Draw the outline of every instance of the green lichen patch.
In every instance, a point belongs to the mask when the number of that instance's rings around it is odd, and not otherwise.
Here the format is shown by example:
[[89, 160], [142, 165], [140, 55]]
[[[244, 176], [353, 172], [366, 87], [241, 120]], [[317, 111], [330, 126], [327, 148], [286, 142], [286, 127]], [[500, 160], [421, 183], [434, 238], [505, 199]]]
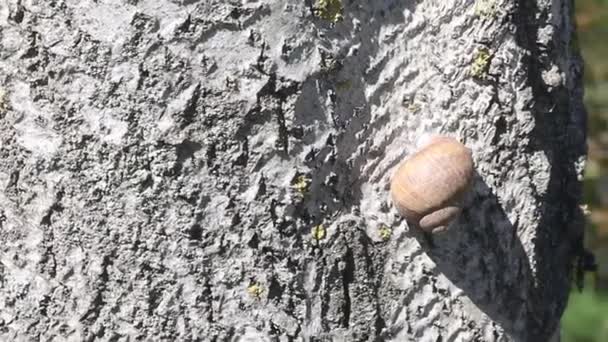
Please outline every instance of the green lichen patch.
[[314, 7], [314, 12], [317, 17], [330, 21], [334, 23], [341, 21], [343, 18], [343, 6], [341, 0], [317, 0], [317, 1]]
[[498, 12], [498, 5], [497, 0], [476, 0], [474, 7], [474, 12], [476, 16], [481, 17], [495, 17]]
[[305, 195], [309, 192], [311, 181], [311, 180], [308, 176], [304, 175], [298, 175], [294, 180], [292, 184], [292, 186], [301, 196]]
[[313, 227], [311, 231], [311, 236], [312, 234], [313, 239], [318, 241], [324, 239], [326, 235], [326, 231], [325, 227], [321, 224], [318, 225]]
[[485, 79], [489, 70], [491, 60], [492, 56], [490, 52], [487, 48], [483, 47], [479, 49], [475, 53], [471, 67], [471, 75], [476, 78]]
[[248, 286], [247, 291], [250, 296], [257, 299], [260, 299], [264, 291], [263, 287], [259, 284], [255, 283]]
[[379, 229], [379, 234], [380, 238], [386, 241], [386, 240], [390, 239], [390, 238], [392, 234], [392, 229], [384, 225], [382, 225]]
[[413, 113], [414, 113], [418, 112], [421, 108], [420, 104], [413, 101], [408, 101], [404, 102], [404, 105], [407, 110]]

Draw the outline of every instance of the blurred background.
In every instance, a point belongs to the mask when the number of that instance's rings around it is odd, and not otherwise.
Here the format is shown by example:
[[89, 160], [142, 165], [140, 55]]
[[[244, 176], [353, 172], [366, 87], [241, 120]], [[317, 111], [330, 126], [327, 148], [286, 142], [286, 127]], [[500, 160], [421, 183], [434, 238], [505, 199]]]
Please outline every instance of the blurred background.
[[586, 170], [585, 191], [586, 202], [591, 212], [586, 234], [586, 245], [595, 254], [599, 267], [597, 276], [587, 275], [584, 291], [580, 292], [573, 287], [567, 309], [562, 319], [562, 342], [608, 342], [608, 0], [575, 0], [579, 44], [585, 63], [585, 103], [588, 111], [589, 153]]

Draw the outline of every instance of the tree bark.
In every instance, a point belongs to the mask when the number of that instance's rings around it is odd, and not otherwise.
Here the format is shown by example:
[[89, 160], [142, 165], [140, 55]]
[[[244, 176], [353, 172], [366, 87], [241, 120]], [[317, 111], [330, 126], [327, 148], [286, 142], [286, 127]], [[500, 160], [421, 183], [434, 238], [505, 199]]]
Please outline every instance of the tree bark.
[[[3, 0], [0, 11], [0, 341], [546, 341], [555, 332], [567, 300], [572, 269], [581, 249], [583, 220], [579, 206], [585, 151], [585, 112], [582, 104], [581, 68], [572, 25], [573, 4], [568, 0], [377, 0], [371, 1], [221, 0]], [[400, 219], [388, 198], [389, 181], [395, 166], [432, 133], [456, 137], [473, 151], [476, 175], [462, 215], [443, 234], [426, 236]]]

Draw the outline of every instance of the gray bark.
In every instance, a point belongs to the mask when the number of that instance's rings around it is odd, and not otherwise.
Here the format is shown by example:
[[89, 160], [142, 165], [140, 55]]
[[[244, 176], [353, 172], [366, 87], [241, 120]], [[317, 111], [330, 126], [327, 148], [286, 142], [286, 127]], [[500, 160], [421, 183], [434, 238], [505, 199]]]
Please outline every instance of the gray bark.
[[[567, 299], [572, 268], [581, 242], [580, 183], [585, 153], [585, 114], [581, 102], [581, 67], [573, 37], [572, 4], [567, 0], [376, 0], [372, 1], [226, 0], [2, 0], [0, 10], [0, 341], [546, 341], [556, 330]], [[444, 234], [429, 237], [406, 225], [389, 202], [388, 185], [392, 170], [427, 136], [440, 133], [456, 137], [473, 150], [477, 175], [463, 213]]]

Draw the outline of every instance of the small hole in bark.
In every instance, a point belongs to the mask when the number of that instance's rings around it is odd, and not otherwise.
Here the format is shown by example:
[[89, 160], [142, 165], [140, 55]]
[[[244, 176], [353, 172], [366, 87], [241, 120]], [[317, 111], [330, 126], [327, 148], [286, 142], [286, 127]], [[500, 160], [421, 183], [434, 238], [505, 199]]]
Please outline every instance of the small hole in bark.
[[190, 239], [200, 241], [202, 238], [202, 229], [200, 225], [196, 224], [190, 228], [189, 232], [189, 237]]
[[249, 242], [248, 241], [248, 246], [252, 248], [257, 249], [259, 244], [259, 239], [257, 233], [254, 233]]

